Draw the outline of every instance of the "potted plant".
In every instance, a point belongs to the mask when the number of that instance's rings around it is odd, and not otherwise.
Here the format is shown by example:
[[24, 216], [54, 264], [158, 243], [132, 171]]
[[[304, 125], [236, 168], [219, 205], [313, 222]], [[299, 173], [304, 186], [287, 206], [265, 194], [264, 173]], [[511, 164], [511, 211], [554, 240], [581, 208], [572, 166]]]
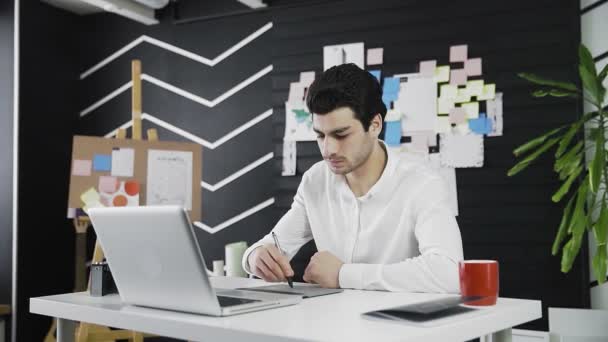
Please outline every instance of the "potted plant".
[[[532, 74], [522, 73], [519, 76], [541, 87], [531, 94], [535, 97], [571, 97], [580, 99], [589, 104], [591, 110], [575, 121], [551, 130], [514, 149], [514, 154], [520, 160], [507, 172], [510, 177], [523, 170], [544, 153], [554, 150], [554, 170], [559, 176], [561, 184], [551, 198], [554, 203], [567, 200], [552, 248], [552, 254], [556, 255], [561, 251], [561, 271], [567, 274], [579, 252], [585, 232], [589, 231], [595, 238], [595, 255], [592, 261], [592, 270], [600, 285], [605, 281], [607, 265], [608, 195], [606, 190], [608, 185], [608, 172], [606, 168], [608, 155], [607, 147], [608, 113], [602, 106], [606, 97], [606, 89], [602, 84], [608, 73], [608, 65], [599, 72], [588, 49], [582, 44], [579, 49], [579, 64], [578, 68], [582, 89], [573, 83], [550, 80]], [[551, 310], [557, 309], [550, 309], [549, 321], [551, 322]]]

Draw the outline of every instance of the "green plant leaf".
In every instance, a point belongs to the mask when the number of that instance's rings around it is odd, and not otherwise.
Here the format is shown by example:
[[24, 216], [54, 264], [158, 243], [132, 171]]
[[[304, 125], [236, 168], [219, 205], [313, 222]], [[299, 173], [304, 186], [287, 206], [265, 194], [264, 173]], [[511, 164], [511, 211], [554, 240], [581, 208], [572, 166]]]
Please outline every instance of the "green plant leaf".
[[533, 161], [539, 156], [546, 151], [551, 147], [556, 144], [559, 140], [558, 138], [553, 138], [548, 141], [542, 146], [538, 149], [529, 155], [521, 161], [508, 171], [508, 176], [512, 176], [520, 172], [524, 169]]
[[578, 92], [579, 90], [576, 85], [572, 83], [556, 81], [548, 79], [543, 78], [534, 74], [526, 73], [519, 73], [518, 76], [536, 84], [553, 87]]
[[560, 141], [559, 146], [556, 152], [555, 157], [560, 157], [567, 149], [570, 144], [571, 141], [582, 125], [582, 120], [581, 120], [570, 125], [570, 129], [564, 134]]
[[583, 169], [583, 168], [580, 164], [575, 170], [575, 171], [570, 174], [568, 178], [562, 185], [558, 190], [552, 197], [552, 201], [556, 203], [560, 201], [565, 194], [567, 194], [573, 182], [580, 174]]
[[573, 235], [563, 248], [563, 251], [561, 263], [561, 271], [564, 273], [568, 273], [570, 270], [574, 261], [580, 249], [581, 244], [581, 240], [574, 236]]
[[561, 270], [565, 273], [569, 272], [575, 259], [579, 252], [584, 232], [587, 225], [586, 218], [584, 211], [584, 204], [585, 204], [588, 186], [586, 179], [579, 188], [577, 195], [576, 205], [574, 210], [572, 219], [568, 230], [572, 235], [570, 241], [564, 246], [561, 263]]
[[553, 97], [572, 97], [577, 98], [579, 97], [578, 93], [572, 92], [570, 91], [566, 91], [558, 89], [551, 89], [547, 94]]
[[583, 158], [582, 154], [579, 154], [570, 163], [566, 164], [559, 174], [559, 178], [562, 182], [564, 180], [572, 174], [581, 164], [583, 160]]
[[581, 151], [583, 147], [584, 142], [582, 140], [578, 143], [566, 153], [561, 156], [562, 157], [557, 158], [555, 163], [554, 166], [554, 171], [559, 172], [574, 161], [574, 159]]
[[599, 284], [603, 284], [605, 282], [607, 269], [607, 262], [606, 264], [607, 255], [606, 244], [597, 246], [596, 254], [592, 261], [592, 267], [596, 278]]
[[597, 134], [596, 145], [595, 144], [596, 149], [594, 158], [589, 168], [590, 189], [593, 193], [597, 193], [601, 179], [602, 173], [604, 171], [605, 163], [605, 151], [603, 147], [604, 145], [604, 138], [602, 134]]
[[568, 202], [563, 212], [562, 219], [559, 226], [557, 234], [552, 246], [552, 255], [557, 255], [562, 242], [567, 234], [567, 230], [571, 218], [572, 206], [576, 195], [573, 195]]
[[580, 44], [579, 49], [579, 64], [587, 70], [588, 70], [590, 74], [594, 77], [598, 74], [597, 73], [593, 59], [592, 55], [588, 49], [584, 44]]
[[606, 64], [600, 73], [599, 72], [598, 78], [600, 82], [603, 82], [606, 77], [608, 74], [608, 63], [607, 66]]
[[546, 141], [546, 139], [563, 129], [565, 127], [559, 127], [548, 132], [516, 148], [513, 152], [516, 157], [518, 157], [522, 154], [541, 144]]
[[579, 74], [581, 78], [584, 88], [593, 98], [591, 99], [596, 103], [601, 103], [602, 96], [600, 90], [600, 86], [598, 81], [595, 75], [591, 74], [591, 72], [583, 66], [581, 64], [579, 67]]
[[548, 95], [549, 93], [549, 91], [544, 89], [539, 89], [532, 92], [532, 94], [533, 97], [544, 97]]
[[600, 130], [596, 127], [589, 129], [589, 133], [587, 135], [587, 140], [595, 142], [597, 139], [598, 134]]
[[606, 202], [602, 202], [602, 206], [600, 212], [599, 218], [595, 224], [593, 230], [594, 236], [597, 244], [604, 244], [607, 242], [608, 220], [608, 210], [606, 206]]

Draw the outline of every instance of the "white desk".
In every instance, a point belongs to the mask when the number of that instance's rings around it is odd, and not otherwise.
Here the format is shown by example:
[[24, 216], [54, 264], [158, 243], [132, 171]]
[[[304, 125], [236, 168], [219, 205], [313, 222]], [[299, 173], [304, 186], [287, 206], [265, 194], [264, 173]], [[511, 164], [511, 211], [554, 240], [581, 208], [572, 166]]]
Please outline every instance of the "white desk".
[[[347, 290], [343, 293], [302, 300], [301, 304], [258, 312], [220, 318], [124, 305], [118, 296], [91, 297], [86, 293], [63, 294], [30, 299], [30, 312], [58, 318], [58, 342], [73, 341], [75, 321], [80, 321], [193, 341], [415, 341], [440, 342], [451, 341], [464, 341], [491, 334], [494, 341], [511, 341], [511, 327], [541, 318], [541, 301], [500, 298], [496, 306], [487, 307], [474, 312], [457, 315], [445, 320], [443, 325], [430, 328], [409, 325], [388, 321], [365, 318], [360, 314], [368, 311], [438, 298], [445, 296], [434, 294], [394, 293], [375, 291]], [[227, 288], [261, 285], [263, 281], [243, 278], [220, 278], [212, 278], [213, 286]]]

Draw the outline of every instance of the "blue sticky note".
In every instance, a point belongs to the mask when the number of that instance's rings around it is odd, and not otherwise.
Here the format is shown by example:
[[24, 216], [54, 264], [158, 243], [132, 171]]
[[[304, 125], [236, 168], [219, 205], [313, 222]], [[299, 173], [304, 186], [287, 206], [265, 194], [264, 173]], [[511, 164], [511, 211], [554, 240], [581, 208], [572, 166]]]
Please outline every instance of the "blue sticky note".
[[387, 109], [387, 110], [391, 109], [391, 102], [393, 102], [396, 98], [397, 97], [393, 95], [395, 94], [383, 94], [382, 99]]
[[488, 134], [492, 132], [492, 122], [486, 117], [481, 117], [473, 119], [469, 119], [468, 124], [469, 122], [469, 127], [474, 133], [482, 135], [484, 134]]
[[373, 75], [378, 81], [379, 83], [381, 80], [381, 71], [379, 70], [370, 70], [369, 73]]
[[386, 123], [384, 140], [387, 145], [392, 146], [400, 146], [401, 136], [401, 121], [399, 120], [397, 121], [387, 121]]
[[93, 160], [93, 167], [94, 171], [111, 171], [111, 155], [105, 155], [95, 154]]
[[384, 80], [383, 93], [386, 94], [398, 94], [399, 92], [399, 87], [400, 85], [399, 78], [389, 77], [385, 77]]

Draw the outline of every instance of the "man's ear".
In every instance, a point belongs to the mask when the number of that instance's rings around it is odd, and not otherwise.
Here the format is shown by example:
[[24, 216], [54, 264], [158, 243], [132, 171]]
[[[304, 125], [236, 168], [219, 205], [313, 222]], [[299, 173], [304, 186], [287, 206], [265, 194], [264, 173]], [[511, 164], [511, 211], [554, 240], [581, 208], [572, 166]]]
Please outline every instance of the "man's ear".
[[381, 114], [377, 113], [373, 118], [370, 124], [370, 129], [376, 136], [380, 136], [379, 135], [382, 130], [383, 126], [383, 120]]

